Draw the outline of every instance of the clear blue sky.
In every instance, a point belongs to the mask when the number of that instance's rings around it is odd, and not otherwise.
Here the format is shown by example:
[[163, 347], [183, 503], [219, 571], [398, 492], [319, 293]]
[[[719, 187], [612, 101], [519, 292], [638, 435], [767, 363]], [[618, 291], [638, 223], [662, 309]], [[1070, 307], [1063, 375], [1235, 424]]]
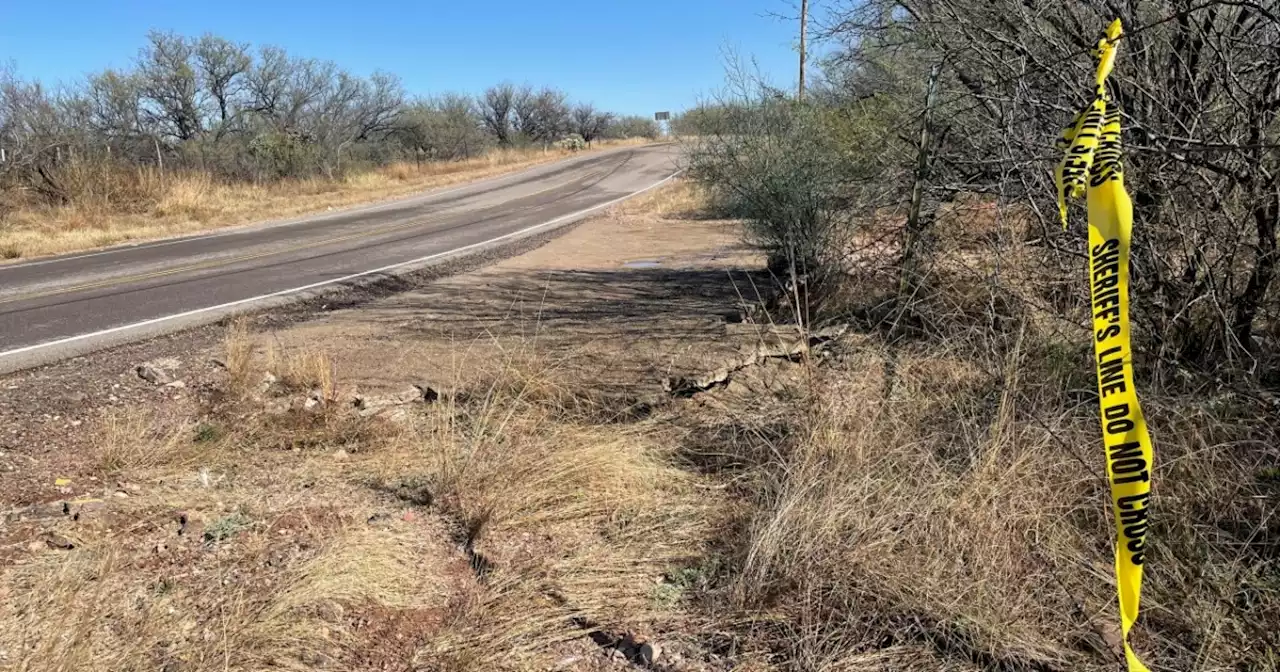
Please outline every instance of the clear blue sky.
[[20, 75], [53, 84], [78, 82], [87, 72], [130, 65], [150, 28], [194, 35], [209, 32], [237, 41], [281, 46], [294, 55], [328, 59], [361, 75], [383, 68], [401, 76], [410, 94], [426, 94], [453, 90], [475, 92], [501, 80], [557, 85], [575, 97], [621, 113], [649, 114], [660, 109], [681, 110], [722, 85], [725, 47], [756, 60], [761, 70], [779, 85], [794, 81], [794, 24], [768, 16], [769, 12], [792, 13], [788, 0], [313, 0], [121, 1], [0, 0], [0, 63], [14, 62]]

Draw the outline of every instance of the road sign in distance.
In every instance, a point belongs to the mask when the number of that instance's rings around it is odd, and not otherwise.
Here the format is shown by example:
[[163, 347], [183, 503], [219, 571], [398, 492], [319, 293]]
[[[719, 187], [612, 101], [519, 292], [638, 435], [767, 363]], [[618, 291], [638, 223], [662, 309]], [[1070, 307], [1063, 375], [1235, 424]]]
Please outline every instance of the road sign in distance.
[[668, 121], [670, 118], [670, 112], [666, 111], [656, 112], [654, 116], [655, 121]]

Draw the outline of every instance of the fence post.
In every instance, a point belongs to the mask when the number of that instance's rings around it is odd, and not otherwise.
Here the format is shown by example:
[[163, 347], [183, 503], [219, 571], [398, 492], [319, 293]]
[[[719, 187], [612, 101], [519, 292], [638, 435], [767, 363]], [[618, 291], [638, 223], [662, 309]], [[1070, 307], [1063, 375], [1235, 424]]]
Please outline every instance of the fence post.
[[161, 184], [162, 188], [165, 180], [164, 169], [164, 165], [162, 155], [157, 138], [153, 138], [153, 141]]

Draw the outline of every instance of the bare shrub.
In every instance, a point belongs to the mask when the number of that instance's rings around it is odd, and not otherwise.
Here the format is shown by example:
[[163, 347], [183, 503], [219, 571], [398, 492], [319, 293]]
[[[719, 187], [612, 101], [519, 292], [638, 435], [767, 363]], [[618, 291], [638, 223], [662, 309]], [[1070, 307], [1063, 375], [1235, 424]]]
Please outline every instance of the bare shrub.
[[919, 95], [929, 65], [942, 65], [939, 99], [932, 112], [938, 133], [926, 189], [926, 212], [932, 212], [958, 192], [984, 192], [1003, 205], [1026, 206], [1038, 228], [1037, 244], [1043, 253], [1042, 282], [1048, 285], [1078, 274], [1082, 227], [1060, 232], [1052, 199], [1050, 141], [1092, 92], [1089, 51], [1101, 29], [1117, 16], [1126, 24], [1111, 88], [1124, 113], [1126, 180], [1135, 203], [1134, 316], [1150, 368], [1168, 382], [1180, 366], [1221, 370], [1226, 363], [1232, 376], [1263, 376], [1273, 365], [1265, 338], [1277, 309], [1274, 287], [1279, 210], [1274, 181], [1279, 156], [1274, 141], [1280, 97], [1280, 19], [1254, 3], [1214, 2], [1190, 4], [1157, 0], [1117, 5], [1054, 6], [1033, 14], [1014, 4], [956, 0], [911, 2], [840, 3], [832, 7], [824, 32], [835, 46], [828, 64], [831, 94], [844, 105], [867, 96], [914, 100], [913, 115], [924, 111], [924, 97]]
[[604, 137], [617, 139], [636, 138], [657, 139], [661, 133], [659, 126], [652, 118], [640, 116], [624, 116], [615, 119], [607, 125], [603, 133]]
[[706, 136], [687, 144], [686, 155], [692, 177], [708, 185], [717, 204], [729, 216], [744, 218], [748, 238], [767, 253], [771, 270], [781, 277], [811, 274], [816, 278], [839, 267], [839, 260], [831, 256], [850, 234], [854, 223], [843, 206], [842, 193], [850, 178], [847, 165], [814, 112], [785, 102], [763, 101], [732, 116], [717, 135]]
[[[1013, 340], [974, 328], [964, 339], [864, 346], [834, 368], [816, 370], [812, 395], [795, 405], [790, 430], [764, 450], [730, 445], [739, 492], [749, 506], [717, 547], [727, 549], [722, 587], [707, 594], [709, 611], [743, 623], [744, 648], [762, 646], [788, 669], [1043, 669], [1110, 670], [1118, 663], [1118, 641], [1107, 486], [1096, 450], [1097, 422], [1076, 398], [1092, 383], [1087, 355], [1060, 346], [1032, 320], [1023, 320]], [[1143, 616], [1134, 635], [1135, 646], [1152, 662], [1174, 669], [1266, 665], [1280, 618], [1280, 594], [1266, 574], [1274, 570], [1275, 540], [1267, 530], [1276, 512], [1261, 465], [1280, 458], [1272, 446], [1280, 429], [1255, 400], [1229, 395], [1214, 400], [1148, 395], [1144, 401], [1160, 451]], [[734, 410], [743, 432], [755, 426], [759, 407]], [[1223, 599], [1242, 590], [1248, 600]]]

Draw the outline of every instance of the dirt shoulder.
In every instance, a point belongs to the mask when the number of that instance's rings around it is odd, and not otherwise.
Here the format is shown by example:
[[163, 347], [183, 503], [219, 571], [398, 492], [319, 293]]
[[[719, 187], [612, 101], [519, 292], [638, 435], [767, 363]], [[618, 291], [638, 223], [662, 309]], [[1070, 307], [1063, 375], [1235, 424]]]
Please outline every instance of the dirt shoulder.
[[678, 436], [649, 419], [670, 399], [671, 379], [691, 378], [737, 359], [751, 339], [730, 328], [752, 298], [759, 259], [741, 246], [734, 223], [696, 217], [697, 197], [678, 184], [628, 202], [539, 248], [484, 268], [440, 279], [408, 278], [390, 294], [260, 316], [233, 326], [198, 329], [0, 378], [0, 605], [0, 669], [359, 669], [623, 668], [652, 659], [658, 638], [665, 642], [664, 664], [709, 670], [718, 658], [696, 645], [658, 636], [685, 618], [677, 607], [681, 587], [663, 578], [699, 555], [712, 517], [699, 478], [664, 459]]

